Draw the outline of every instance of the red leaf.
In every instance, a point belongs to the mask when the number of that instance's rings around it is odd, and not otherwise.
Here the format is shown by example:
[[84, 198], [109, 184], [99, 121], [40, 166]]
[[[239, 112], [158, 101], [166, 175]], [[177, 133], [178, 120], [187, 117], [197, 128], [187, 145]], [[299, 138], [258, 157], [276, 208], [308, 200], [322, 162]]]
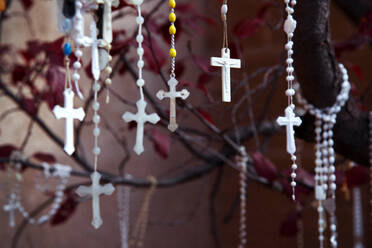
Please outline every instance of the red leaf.
[[300, 214], [297, 212], [293, 212], [289, 213], [286, 219], [281, 223], [280, 230], [280, 235], [281, 235], [285, 237], [292, 237], [296, 235], [298, 231], [298, 227], [297, 223], [300, 217]]
[[33, 0], [21, 0], [21, 2], [23, 6], [23, 7], [25, 10], [29, 10], [29, 9], [33, 4]]
[[256, 33], [260, 27], [264, 24], [264, 20], [268, 11], [273, 5], [271, 2], [268, 2], [263, 5], [258, 12], [255, 18], [251, 18], [249, 17], [245, 19], [244, 19], [235, 26], [233, 30], [234, 34], [239, 38], [244, 39], [244, 38], [248, 38]]
[[208, 122], [213, 125], [216, 125], [211, 115], [205, 111], [199, 108], [197, 109], [196, 109], [199, 114], [200, 112], [200, 114], [203, 118], [204, 119]]
[[127, 4], [125, 0], [120, 0], [119, 3], [120, 4], [116, 7], [113, 7], [113, 11], [115, 11], [121, 9], [125, 7], [129, 7], [130, 5], [128, 3]]
[[170, 149], [170, 139], [169, 135], [164, 134], [159, 131], [158, 129], [154, 128], [152, 131], [152, 137], [155, 151], [163, 158], [165, 159], [168, 158], [169, 153]]
[[212, 76], [211, 75], [206, 73], [202, 73], [199, 77], [197, 81], [197, 88], [201, 90], [208, 98], [210, 102], [214, 102], [213, 96], [210, 94], [206, 87], [206, 85], [212, 78]]
[[370, 179], [368, 169], [362, 166], [358, 166], [360, 165], [356, 166], [355, 166], [345, 172], [346, 180], [347, 184], [349, 188], [361, 185], [366, 184], [368, 183]]
[[243, 20], [236, 25], [233, 30], [234, 33], [238, 38], [243, 39], [248, 38], [255, 34], [257, 31], [263, 24], [264, 23], [262, 19], [256, 18], [252, 19], [248, 18]]
[[201, 57], [197, 55], [193, 54], [192, 57], [192, 58], [194, 62], [198, 67], [202, 69], [203, 72], [207, 73], [212, 72], [216, 70], [216, 68], [212, 67], [210, 64], [210, 59], [208, 58]]
[[167, 55], [165, 54], [163, 49], [157, 44], [157, 43], [153, 36], [151, 42], [151, 47], [154, 53], [154, 56], [150, 48], [150, 43], [147, 37], [146, 36], [143, 44], [144, 52], [144, 58], [146, 61], [146, 65], [149, 69], [150, 70], [156, 73], [157, 73], [159, 72], [158, 68], [162, 68], [167, 62]]
[[74, 193], [70, 192], [67, 194], [67, 197], [62, 203], [60, 207], [57, 211], [56, 213], [51, 220], [50, 224], [53, 226], [59, 225], [62, 224], [68, 220], [73, 214], [76, 210], [76, 208], [78, 204], [77, 197]]
[[252, 156], [254, 167], [258, 175], [267, 179], [270, 181], [274, 181], [277, 177], [277, 171], [276, 167], [270, 160], [266, 158], [259, 152], [254, 152], [252, 155]]
[[1, 145], [0, 148], [0, 157], [5, 158], [10, 157], [10, 155], [11, 155], [13, 151], [17, 150], [17, 149], [14, 145], [10, 144], [4, 144], [6, 145]]
[[13, 84], [21, 83], [24, 80], [27, 73], [27, 67], [19, 64], [17, 64], [13, 67], [12, 74], [12, 80]]
[[50, 63], [55, 65], [63, 67], [64, 65], [64, 55], [62, 49], [62, 48], [64, 41], [64, 36], [53, 41], [44, 43], [41, 46], [42, 50], [45, 51], [46, 55], [49, 59]]
[[39, 152], [38, 152], [34, 154], [33, 153], [32, 157], [42, 162], [53, 163], [57, 162], [56, 161], [55, 157], [53, 156], [55, 155]]
[[23, 98], [22, 101], [22, 105], [26, 112], [27, 112], [32, 116], [34, 116], [37, 112], [37, 107], [35, 102], [34, 99], [27, 98]]
[[357, 77], [361, 82], [365, 82], [365, 79], [364, 74], [362, 69], [359, 65], [353, 64], [352, 66], [351, 64], [351, 69]]

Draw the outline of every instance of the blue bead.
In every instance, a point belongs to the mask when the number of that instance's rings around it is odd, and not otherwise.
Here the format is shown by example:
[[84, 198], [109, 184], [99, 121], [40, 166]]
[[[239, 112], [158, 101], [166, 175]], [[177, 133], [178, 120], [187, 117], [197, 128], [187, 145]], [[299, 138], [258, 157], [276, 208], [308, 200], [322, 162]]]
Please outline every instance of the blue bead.
[[71, 54], [72, 50], [70, 43], [65, 43], [63, 49], [64, 54], [67, 56], [69, 56]]

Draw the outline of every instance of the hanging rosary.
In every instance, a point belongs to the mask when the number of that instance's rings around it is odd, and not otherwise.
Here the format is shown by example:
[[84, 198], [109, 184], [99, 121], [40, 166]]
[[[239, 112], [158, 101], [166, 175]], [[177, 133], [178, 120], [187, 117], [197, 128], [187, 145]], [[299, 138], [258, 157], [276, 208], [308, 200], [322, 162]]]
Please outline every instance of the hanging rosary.
[[295, 116], [294, 110], [295, 106], [293, 102], [293, 96], [295, 95], [295, 91], [293, 88], [293, 83], [295, 79], [294, 75], [293, 58], [292, 59], [293, 51], [293, 42], [292, 40], [297, 23], [293, 18], [292, 14], [294, 13], [294, 7], [296, 4], [296, 0], [284, 0], [286, 6], [287, 18], [284, 23], [284, 30], [287, 35], [287, 42], [285, 48], [287, 51], [287, 61], [286, 59], [287, 66], [286, 70], [287, 74], [286, 80], [288, 84], [288, 89], [286, 90], [286, 94], [288, 98], [288, 105], [285, 111], [285, 117], [277, 117], [277, 123], [281, 126], [286, 126], [287, 145], [287, 152], [291, 155], [292, 165], [291, 167], [292, 171], [291, 175], [292, 199], [295, 200], [296, 172], [297, 167], [295, 154], [296, 150], [294, 131], [293, 126], [300, 126], [302, 122], [300, 118]]
[[224, 0], [221, 9], [221, 16], [223, 24], [223, 45], [221, 51], [221, 58], [215, 57], [211, 57], [210, 62], [212, 66], [222, 67], [222, 102], [231, 102], [231, 85], [230, 68], [241, 68], [241, 59], [230, 59], [230, 50], [228, 47], [228, 43], [227, 20], [227, 15], [228, 9], [227, 0]]
[[337, 247], [337, 235], [336, 206], [336, 184], [335, 165], [334, 167], [335, 159], [333, 132], [333, 128], [336, 123], [337, 115], [348, 100], [351, 86], [350, 85], [347, 71], [343, 65], [339, 63], [339, 67], [342, 74], [343, 81], [341, 85], [341, 90], [333, 106], [323, 109], [316, 109], [313, 105], [308, 103], [300, 94], [297, 94], [297, 99], [300, 104], [304, 105], [304, 109], [315, 116], [315, 138], [316, 142], [315, 149], [316, 149], [315, 156], [315, 197], [318, 202], [319, 226], [319, 235], [320, 247], [324, 248], [324, 233], [326, 225], [326, 214], [324, 209], [328, 211], [330, 226], [330, 243], [333, 248]]
[[143, 72], [144, 62], [143, 58], [144, 50], [142, 45], [144, 38], [142, 34], [142, 26], [144, 22], [144, 19], [141, 14], [141, 5], [143, 2], [143, 0], [130, 0], [129, 2], [136, 5], [138, 14], [136, 21], [138, 25], [138, 33], [136, 38], [138, 45], [137, 51], [138, 57], [137, 68], [138, 66], [138, 73], [137, 86], [139, 87], [140, 95], [140, 99], [136, 102], [137, 109], [137, 113], [135, 114], [126, 111], [122, 117], [125, 122], [135, 121], [137, 124], [136, 143], [133, 150], [139, 155], [144, 151], [143, 141], [144, 133], [144, 123], [149, 122], [155, 125], [161, 118], [155, 113], [148, 115], [145, 110], [147, 105], [147, 103], [144, 98], [143, 88], [145, 84], [145, 80], [143, 78]]
[[240, 229], [239, 227], [240, 235], [239, 233], [240, 242], [238, 246], [238, 248], [244, 248], [247, 242], [246, 238], [247, 234], [246, 229], [246, 194], [247, 168], [248, 156], [246, 152], [245, 146], [241, 146], [240, 149], [240, 154], [237, 158], [237, 163], [240, 170]]
[[133, 248], [134, 247], [144, 247], [145, 238], [148, 225], [149, 212], [151, 200], [157, 186], [157, 180], [155, 177], [151, 176], [148, 178], [151, 182], [151, 186], [148, 190], [145, 196], [142, 207], [138, 215], [136, 222], [134, 226], [129, 245], [129, 247]]
[[55, 215], [57, 211], [60, 207], [63, 199], [65, 189], [68, 182], [69, 176], [70, 178], [71, 167], [65, 165], [55, 164], [53, 167], [46, 163], [42, 163], [44, 170], [44, 175], [46, 179], [55, 178], [59, 178], [60, 181], [56, 188], [50, 210], [46, 213], [40, 217], [36, 219], [32, 217], [25, 209], [21, 202], [21, 192], [20, 182], [22, 181], [22, 177], [21, 172], [22, 166], [19, 161], [24, 159], [20, 152], [17, 151], [12, 153], [11, 158], [11, 162], [7, 168], [8, 191], [8, 203], [3, 207], [4, 211], [9, 212], [9, 226], [14, 228], [15, 224], [15, 211], [18, 210], [28, 223], [32, 224], [36, 224], [40, 225], [46, 223], [51, 217]]
[[74, 119], [78, 119], [80, 121], [84, 120], [85, 114], [83, 108], [74, 109], [73, 105], [74, 101], [74, 93], [72, 88], [70, 72], [70, 62], [69, 58], [72, 50], [70, 42], [66, 42], [63, 47], [63, 52], [65, 56], [65, 66], [66, 70], [65, 79], [65, 88], [63, 93], [64, 95], [64, 108], [57, 105], [53, 108], [53, 113], [57, 119], [65, 118], [65, 141], [64, 150], [68, 155], [72, 155], [75, 151], [74, 143]]
[[[117, 195], [118, 209], [119, 224], [120, 230], [121, 244], [121, 248], [129, 248], [129, 238], [128, 236], [130, 228], [130, 205], [131, 191], [131, 187], [127, 186], [118, 187]], [[126, 179], [131, 179], [131, 175], [126, 175]]]
[[94, 171], [91, 176], [92, 185], [88, 187], [86, 186], [79, 186], [76, 192], [80, 197], [91, 196], [92, 198], [92, 207], [93, 213], [92, 224], [97, 230], [103, 223], [102, 219], [100, 215], [100, 208], [99, 197], [103, 194], [107, 195], [111, 195], [115, 190], [114, 186], [110, 183], [103, 186], [100, 185], [101, 174], [97, 171], [98, 157], [101, 151], [98, 145], [98, 137], [100, 134], [100, 130], [99, 126], [100, 118], [98, 111], [100, 107], [98, 100], [98, 92], [100, 91], [101, 87], [99, 83], [100, 71], [98, 60], [98, 50], [97, 33], [96, 24], [92, 19], [90, 25], [91, 37], [92, 59], [92, 65], [91, 69], [94, 80], [93, 86], [94, 98], [92, 106], [94, 112], [93, 117], [94, 129], [93, 127], [94, 146], [92, 152], [94, 156]]
[[162, 90], [158, 91], [157, 96], [161, 101], [165, 98], [170, 98], [170, 115], [168, 129], [173, 132], [177, 130], [178, 126], [176, 119], [176, 98], [182, 98], [184, 101], [190, 95], [189, 90], [184, 89], [178, 92], [176, 88], [178, 84], [175, 73], [175, 66], [177, 53], [175, 47], [175, 40], [176, 28], [175, 26], [176, 16], [175, 12], [176, 2], [175, 0], [169, 0], [168, 4], [170, 9], [169, 19], [170, 25], [169, 29], [169, 33], [171, 36], [171, 47], [169, 53], [171, 59], [170, 78], [168, 82], [169, 92], [166, 92]]

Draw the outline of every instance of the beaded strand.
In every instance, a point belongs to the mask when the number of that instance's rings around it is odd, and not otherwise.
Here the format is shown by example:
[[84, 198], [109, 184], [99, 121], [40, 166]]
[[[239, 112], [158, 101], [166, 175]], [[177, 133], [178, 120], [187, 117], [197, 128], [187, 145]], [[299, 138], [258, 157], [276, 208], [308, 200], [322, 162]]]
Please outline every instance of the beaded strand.
[[239, 233], [240, 242], [237, 248], [244, 248], [247, 242], [246, 220], [246, 190], [247, 184], [246, 186], [247, 176], [247, 168], [248, 156], [245, 147], [241, 146], [240, 149], [240, 156], [237, 157], [237, 163], [240, 170], [240, 230], [239, 228], [240, 234]]
[[176, 2], [175, 0], [169, 0], [168, 4], [170, 9], [169, 19], [170, 25], [169, 29], [169, 33], [171, 37], [171, 47], [169, 51], [169, 55], [171, 59], [171, 65], [170, 76], [174, 78], [176, 77], [175, 72], [175, 67], [177, 52], [175, 46], [175, 40], [176, 28], [175, 26], [176, 16], [175, 12]]
[[341, 85], [341, 90], [333, 106], [322, 109], [317, 109], [299, 94], [297, 94], [297, 99], [300, 104], [304, 105], [304, 109], [315, 116], [315, 138], [316, 142], [315, 149], [316, 149], [315, 156], [315, 183], [315, 197], [318, 201], [319, 205], [318, 208], [319, 218], [318, 222], [320, 247], [324, 247], [324, 230], [326, 226], [326, 215], [323, 208], [325, 208], [329, 214], [330, 230], [330, 243], [332, 248], [337, 248], [337, 231], [336, 208], [336, 191], [337, 187], [336, 183], [335, 166], [335, 156], [333, 134], [333, 128], [336, 122], [337, 116], [349, 98], [350, 88], [351, 88], [347, 71], [345, 67], [341, 64], [338, 65], [342, 74], [343, 81]]

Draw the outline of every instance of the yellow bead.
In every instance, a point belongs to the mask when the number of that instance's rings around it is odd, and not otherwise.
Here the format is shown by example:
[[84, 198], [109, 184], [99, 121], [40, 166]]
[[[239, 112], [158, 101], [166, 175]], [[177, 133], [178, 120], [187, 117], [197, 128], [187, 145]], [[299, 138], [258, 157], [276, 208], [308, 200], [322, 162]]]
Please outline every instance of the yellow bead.
[[169, 8], [175, 8], [176, 4], [175, 0], [169, 0]]
[[172, 35], [176, 34], [176, 27], [173, 25], [172, 24], [169, 28], [169, 33]]
[[171, 48], [169, 52], [169, 54], [171, 58], [175, 58], [177, 55], [176, 49], [172, 48]]
[[169, 16], [169, 21], [173, 23], [176, 21], [176, 14], [174, 13], [170, 13]]

